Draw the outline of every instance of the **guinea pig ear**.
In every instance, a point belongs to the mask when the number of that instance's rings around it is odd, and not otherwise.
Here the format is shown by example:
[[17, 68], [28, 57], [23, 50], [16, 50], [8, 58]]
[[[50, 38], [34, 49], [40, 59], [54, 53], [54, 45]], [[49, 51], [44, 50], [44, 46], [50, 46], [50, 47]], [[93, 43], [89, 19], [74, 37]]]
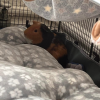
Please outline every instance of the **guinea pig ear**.
[[33, 21], [33, 25], [34, 24], [40, 23], [37, 21]]
[[44, 24], [41, 24], [41, 29], [42, 33], [46, 34], [51, 33], [53, 32]]

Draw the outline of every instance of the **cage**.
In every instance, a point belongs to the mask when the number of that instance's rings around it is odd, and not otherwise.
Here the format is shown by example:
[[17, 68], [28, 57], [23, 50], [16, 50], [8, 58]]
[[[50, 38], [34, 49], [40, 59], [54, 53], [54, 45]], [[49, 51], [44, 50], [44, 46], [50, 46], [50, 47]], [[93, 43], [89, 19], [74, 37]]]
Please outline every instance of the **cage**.
[[62, 21], [58, 22], [50, 21], [43, 18], [38, 15], [37, 15], [25, 6], [25, 5], [22, 0], [2, 0], [2, 1], [0, 0], [0, 14], [2, 17], [4, 9], [5, 11], [5, 17], [1, 18], [0, 19], [0, 28], [6, 27], [6, 26], [23, 25], [25, 26], [28, 25], [28, 21], [30, 21], [30, 24], [32, 24], [32, 20], [36, 20], [41, 22], [45, 24], [51, 29], [55, 29], [59, 32], [67, 33], [66, 34], [66, 39], [67, 39], [73, 42], [79, 46], [87, 55], [96, 61], [99, 62], [100, 60], [99, 56], [100, 52], [99, 48], [91, 42], [90, 36], [91, 34], [90, 35], [93, 26], [95, 22], [99, 20], [99, 16], [92, 18], [76, 22], [60, 22]]
[[[26, 6], [25, 5], [22, 0], [0, 0], [0, 29], [11, 26], [16, 26], [20, 25], [28, 27], [29, 24], [32, 24], [33, 20], [35, 20], [43, 23], [47, 26], [52, 30], [56, 30], [61, 33], [65, 33], [66, 35], [66, 40], [68, 40], [67, 44], [69, 44], [68, 48], [74, 45], [75, 45], [76, 48], [73, 47], [71, 51], [71, 49], [68, 50], [72, 52], [75, 50], [76, 51], [72, 54], [78, 53], [78, 58], [79, 58], [80, 55], [80, 61], [82, 57], [83, 57], [85, 64], [86, 62], [89, 67], [86, 69], [88, 70], [87, 72], [93, 80], [95, 84], [99, 87], [100, 87], [100, 48], [91, 42], [91, 31], [93, 27], [93, 26], [99, 19], [99, 15], [88, 19], [75, 22], [74, 22], [50, 21], [41, 17], [33, 12]], [[71, 87], [73, 87], [74, 88], [70, 90], [73, 91], [75, 94], [76, 92], [80, 95], [76, 97], [78, 97], [82, 99], [81, 97], [81, 93], [79, 92], [82, 92], [82, 96], [84, 96], [84, 95], [82, 91], [84, 91], [80, 88], [79, 87], [80, 91], [78, 92], [77, 88], [75, 88], [74, 84], [71, 84]], [[86, 85], [83, 80], [82, 83], [84, 84], [82, 85], [84, 90], [88, 88], [87, 83], [88, 83], [88, 79], [86, 77]], [[96, 91], [97, 87], [89, 83], [90, 86], [90, 92], [92, 94], [94, 93], [91, 92], [93, 87]], [[77, 57], [75, 55], [73, 59], [71, 54], [70, 56], [69, 54], [69, 59], [72, 59], [77, 62], [79, 59], [77, 59], [76, 59]], [[80, 80], [82, 80], [80, 75], [79, 73], [79, 77], [78, 79], [75, 75], [76, 80], [77, 78], [79, 83]], [[95, 95], [100, 98], [100, 95], [95, 91], [94, 90]], [[8, 64], [7, 70], [11, 70], [8, 68], [10, 67]], [[86, 93], [90, 93], [89, 92], [89, 90], [86, 90]], [[15, 83], [17, 82], [17, 77], [13, 77], [16, 78]], [[93, 97], [93, 95], [92, 95], [92, 99], [91, 98], [88, 99], [91, 100], [94, 98]], [[27, 71], [27, 75], [31, 73]], [[61, 92], [61, 87], [63, 90], [63, 86], [61, 86], [60, 90]], [[83, 53], [87, 56], [83, 56], [82, 54]], [[23, 87], [23, 85], [21, 86], [20, 84], [21, 89]], [[2, 81], [2, 76], [0, 76], [1, 77], [1, 81], [0, 82]], [[67, 86], [68, 89], [70, 86], [68, 85]], [[25, 92], [25, 96], [27, 96], [26, 94], [26, 90]], [[7, 81], [3, 80], [5, 81], [4, 84], [6, 86], [5, 82]], [[11, 92], [13, 89], [14, 88], [11, 88]], [[12, 92], [12, 96], [14, 93], [15, 92]], [[19, 68], [17, 69], [20, 71], [21, 71]], [[14, 68], [12, 65], [12, 69]], [[15, 87], [16, 89], [16, 86], [12, 86]], [[60, 100], [62, 99], [57, 98]], [[84, 76], [87, 77], [87, 75]], [[11, 83], [13, 83], [12, 80]], [[97, 90], [98, 92], [99, 90], [99, 89]], [[8, 94], [10, 91], [8, 92], [7, 90]], [[89, 98], [90, 96], [90, 94], [89, 94]], [[5, 96], [4, 94], [5, 98], [7, 95]], [[24, 100], [26, 98], [22, 99]], [[75, 49], [78, 48], [77, 50]], [[1, 65], [4, 67], [2, 64]], [[50, 78], [52, 77], [51, 75]], [[12, 77], [11, 80], [13, 79]], [[44, 79], [46, 80], [45, 77]], [[28, 84], [31, 85], [30, 83]], [[8, 84], [7, 87], [8, 89]], [[28, 92], [29, 94], [29, 89]], [[16, 96], [18, 97], [17, 94]], [[2, 67], [1, 69], [3, 69]], [[28, 81], [30, 82], [32, 81]], [[65, 82], [67, 81], [63, 81]], [[63, 83], [65, 84], [67, 83]], [[80, 84], [76, 84], [78, 85]], [[85, 85], [85, 89], [84, 87]], [[97, 95], [95, 94], [97, 93]], [[65, 100], [64, 98], [63, 100]], [[22, 70], [23, 72], [23, 69]], [[90, 70], [91, 69], [93, 70]], [[77, 72], [78, 74], [78, 71]], [[23, 75], [24, 77], [24, 74]], [[8, 75], [7, 76], [8, 78]], [[37, 77], [36, 78], [37, 80]], [[59, 81], [59, 78], [58, 79]], [[33, 84], [34, 86], [34, 83]], [[10, 85], [9, 86], [10, 88]], [[2, 87], [1, 88], [2, 90]], [[68, 97], [69, 99], [69, 96]], [[95, 98], [96, 100], [96, 97]]]
[[[61, 33], [65, 33], [66, 35], [66, 39], [70, 41], [71, 41], [70, 45], [75, 44], [77, 47], [78, 48], [87, 55], [89, 59], [88, 60], [83, 57], [85, 59], [84, 62], [87, 62], [89, 66], [87, 73], [91, 76], [93, 80], [96, 84], [96, 85], [100, 87], [100, 77], [99, 79], [100, 73], [100, 64], [99, 66], [100, 60], [100, 49], [96, 45], [91, 42], [91, 31], [93, 27], [93, 26], [99, 19], [99, 15], [88, 19], [75, 22], [70, 22], [54, 21], [50, 21], [41, 17], [33, 12], [24, 4], [22, 0], [0, 0], [0, 29], [6, 27], [11, 26], [15, 26], [22, 25], [28, 27], [29, 24], [32, 24], [32, 21], [35, 20], [43, 23], [47, 26], [52, 30], [56, 30]], [[90, 60], [92, 59], [95, 63], [92, 63]], [[95, 65], [99, 67], [96, 69], [95, 69]], [[90, 68], [93, 68], [92, 71], [90, 71]], [[78, 55], [81, 56], [80, 52]], [[76, 51], [79, 52], [81, 51]], [[77, 58], [76, 60], [78, 60]], [[72, 57], [71, 58], [72, 60]]]

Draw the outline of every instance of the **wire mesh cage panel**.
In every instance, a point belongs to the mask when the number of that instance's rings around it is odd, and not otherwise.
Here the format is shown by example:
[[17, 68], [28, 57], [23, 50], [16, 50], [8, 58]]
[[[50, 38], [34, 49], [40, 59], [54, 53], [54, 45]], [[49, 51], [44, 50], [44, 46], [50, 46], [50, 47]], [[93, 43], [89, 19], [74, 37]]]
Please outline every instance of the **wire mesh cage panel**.
[[[8, 16], [11, 20], [11, 25], [26, 25], [26, 20], [29, 20], [31, 25], [32, 23], [32, 21], [35, 20], [42, 22], [48, 26], [49, 28], [53, 29], [57, 29], [58, 27], [59, 22], [52, 22], [47, 20], [43, 18], [42, 18], [34, 13], [29, 9], [27, 8], [25, 4], [24, 4], [22, 0], [0, 0], [0, 12], [2, 10], [4, 6], [5, 6], [8, 11]], [[7, 7], [4, 5], [9, 5], [9, 7]]]
[[71, 41], [77, 43], [80, 48], [86, 52], [86, 54], [93, 58], [93, 59], [97, 57], [100, 53], [100, 51], [97, 46], [91, 43], [91, 31], [94, 24], [98, 19], [99, 21], [99, 18], [93, 18], [85, 20], [84, 20], [77, 22], [52, 22], [41, 17], [37, 15], [25, 6], [25, 5], [22, 0], [0, 0], [0, 15], [2, 15], [2, 9], [6, 8], [7, 12], [8, 11], [7, 15], [8, 19], [4, 20], [3, 18], [0, 18], [0, 27], [3, 26], [3, 27], [17, 25], [26, 25], [26, 21], [29, 20], [31, 25], [32, 23], [33, 22], [31, 21], [36, 20], [45, 24], [51, 29], [53, 30], [54, 29], [58, 30], [60, 32], [66, 33], [66, 38]]
[[[91, 33], [93, 26], [96, 22], [97, 21], [100, 19], [96, 17], [97, 18], [93, 18], [85, 20], [84, 20], [77, 22], [62, 22], [61, 25], [60, 31], [65, 33], [67, 34], [66, 38], [71, 41], [75, 42], [81, 49], [85, 51], [86, 54], [94, 59], [94, 58], [98, 56], [99, 57], [100, 57], [99, 54], [100, 54], [100, 50], [99, 50], [98, 46], [94, 45], [91, 41]], [[99, 58], [98, 59], [99, 61]]]

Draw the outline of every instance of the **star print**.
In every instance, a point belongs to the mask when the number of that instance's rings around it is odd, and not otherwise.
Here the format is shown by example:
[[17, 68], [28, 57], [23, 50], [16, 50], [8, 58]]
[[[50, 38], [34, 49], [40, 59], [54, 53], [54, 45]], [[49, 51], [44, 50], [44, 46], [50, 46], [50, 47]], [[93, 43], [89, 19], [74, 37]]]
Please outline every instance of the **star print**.
[[44, 7], [44, 8], [46, 12], [50, 12], [52, 8], [48, 5]]
[[56, 2], [55, 0], [56, 4], [62, 3], [64, 1], [60, 0], [56, 0]]
[[89, 8], [87, 12], [88, 13], [93, 13], [95, 10], [96, 12], [96, 10], [95, 6], [93, 6]]
[[32, 5], [30, 6], [35, 7], [36, 11], [37, 10], [39, 9], [39, 5], [35, 4], [37, 3], [35, 2], [30, 4]]
[[63, 8], [61, 8], [58, 10], [60, 14], [63, 14], [66, 10]]
[[74, 9], [74, 12], [72, 13], [78, 14], [82, 11], [81, 8], [77, 8], [79, 9]]
[[73, 7], [78, 1], [79, 0], [66, 0], [67, 5], [69, 5]]

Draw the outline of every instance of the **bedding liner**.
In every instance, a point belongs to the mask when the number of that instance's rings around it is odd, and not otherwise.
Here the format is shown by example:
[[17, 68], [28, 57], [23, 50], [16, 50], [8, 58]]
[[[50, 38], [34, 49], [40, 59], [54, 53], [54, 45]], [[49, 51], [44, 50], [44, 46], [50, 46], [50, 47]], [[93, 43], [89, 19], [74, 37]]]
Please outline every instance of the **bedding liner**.
[[[87, 66], [86, 68], [87, 73], [79, 70], [67, 68], [68, 69], [64, 69], [52, 55], [42, 48], [34, 45], [29, 44], [29, 41], [25, 38], [23, 33], [26, 28], [22, 26], [18, 26], [16, 27], [8, 27], [0, 30], [0, 100], [100, 100], [100, 88], [96, 85], [93, 83], [95, 82], [91, 76], [91, 71], [89, 71], [89, 67], [94, 68], [93, 66], [88, 64], [88, 68]], [[74, 49], [71, 49], [71, 53], [69, 55], [69, 60], [74, 61], [77, 56], [71, 57], [71, 54]], [[76, 60], [76, 62], [81, 63], [81, 60]], [[69, 47], [73, 44], [67, 41], [68, 44], [71, 44]], [[84, 59], [87, 59], [84, 55]], [[88, 76], [87, 72], [88, 73], [90, 73]], [[94, 76], [95, 78], [95, 74], [93, 74]], [[76, 46], [72, 47], [75, 48], [75, 47]]]
[[83, 20], [89, 18], [95, 17], [99, 15], [100, 13], [100, 0], [23, 0], [23, 1], [28, 8], [33, 12], [38, 15], [48, 20], [53, 21], [68, 21], [66, 22], [70, 21], [73, 22], [73, 21], [75, 22], [81, 20]]

